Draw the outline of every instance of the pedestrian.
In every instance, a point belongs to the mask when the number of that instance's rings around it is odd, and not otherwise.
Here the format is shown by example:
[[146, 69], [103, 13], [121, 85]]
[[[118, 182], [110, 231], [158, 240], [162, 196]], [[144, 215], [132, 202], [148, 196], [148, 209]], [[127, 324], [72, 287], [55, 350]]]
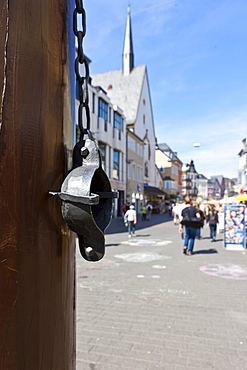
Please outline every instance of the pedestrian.
[[172, 211], [174, 225], [178, 224], [177, 223], [178, 217], [177, 207], [177, 204], [173, 206]]
[[124, 219], [124, 215], [127, 209], [126, 206], [126, 204], [124, 204], [122, 208], [122, 216]]
[[152, 206], [149, 202], [146, 206], [146, 218], [148, 222], [150, 220], [153, 207]]
[[124, 222], [127, 222], [128, 224], [128, 233], [129, 233], [128, 237], [135, 236], [135, 226], [137, 222], [136, 212], [133, 205], [130, 205], [130, 207], [125, 214], [124, 218]]
[[193, 253], [194, 244], [197, 233], [197, 229], [200, 228], [200, 221], [201, 223], [200, 215], [198, 211], [192, 204], [191, 200], [187, 199], [186, 202], [186, 207], [183, 209], [182, 214], [182, 221], [181, 219], [179, 231], [181, 234], [183, 231], [183, 225], [185, 228], [185, 233], [183, 249], [183, 253], [186, 254], [188, 249], [188, 255], [192, 255]]
[[169, 204], [168, 207], [167, 206], [169, 216], [172, 217], [172, 208], [173, 208], [171, 204]]
[[212, 205], [210, 210], [208, 212], [208, 216], [207, 214], [206, 219], [210, 229], [210, 234], [211, 242], [215, 242], [216, 240], [216, 236], [217, 224], [219, 221], [218, 217], [218, 213], [214, 205]]
[[204, 222], [205, 218], [204, 213], [200, 208], [200, 206], [198, 202], [197, 204], [196, 202], [195, 207], [198, 211], [200, 215], [201, 220], [201, 224], [200, 228], [197, 229], [197, 234], [196, 238], [200, 240], [202, 238], [201, 235], [201, 229], [203, 228], [204, 224]]
[[144, 205], [141, 207], [142, 221], [146, 221], [146, 215], [147, 211], [145, 205]]
[[[183, 209], [187, 207], [186, 204], [186, 200], [183, 201], [183, 202], [178, 205], [178, 209], [179, 225], [182, 220], [182, 213]], [[184, 226], [182, 227], [183, 231], [181, 233], [180, 231], [181, 237], [181, 239], [184, 239], [184, 236], [185, 232], [184, 231], [185, 227]]]

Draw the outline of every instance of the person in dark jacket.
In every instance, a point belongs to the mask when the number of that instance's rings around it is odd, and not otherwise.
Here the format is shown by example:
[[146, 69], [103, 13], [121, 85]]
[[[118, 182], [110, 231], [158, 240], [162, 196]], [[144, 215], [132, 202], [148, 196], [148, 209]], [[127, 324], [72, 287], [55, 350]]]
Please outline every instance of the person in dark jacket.
[[182, 219], [180, 223], [179, 233], [183, 233], [183, 225], [185, 228], [185, 235], [183, 249], [183, 253], [186, 254], [188, 249], [188, 255], [192, 255], [193, 253], [194, 244], [196, 236], [197, 236], [198, 230], [201, 226], [201, 221], [200, 214], [197, 209], [193, 206], [191, 200], [187, 199], [189, 200], [186, 200], [186, 207], [183, 209], [182, 214]]
[[206, 217], [206, 220], [209, 225], [210, 230], [210, 234], [211, 242], [215, 242], [216, 241], [216, 237], [217, 223], [219, 222], [218, 217], [218, 213], [216, 210], [215, 206], [211, 206], [211, 208], [208, 213]]
[[201, 221], [200, 228], [197, 229], [197, 237], [196, 235], [197, 239], [201, 240], [199, 239], [203, 238], [201, 236], [201, 229], [202, 229], [204, 225], [205, 215], [204, 217], [204, 213], [200, 208], [200, 206], [197, 202], [195, 206], [195, 207], [198, 211], [200, 215]]

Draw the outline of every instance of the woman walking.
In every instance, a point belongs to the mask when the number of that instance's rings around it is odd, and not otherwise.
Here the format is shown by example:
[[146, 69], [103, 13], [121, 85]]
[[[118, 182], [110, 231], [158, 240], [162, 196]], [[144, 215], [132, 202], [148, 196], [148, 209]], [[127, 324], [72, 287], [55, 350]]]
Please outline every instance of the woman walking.
[[218, 213], [216, 210], [215, 206], [212, 206], [210, 210], [209, 210], [207, 215], [206, 216], [207, 223], [209, 224], [210, 232], [211, 243], [216, 241], [216, 233], [218, 220]]

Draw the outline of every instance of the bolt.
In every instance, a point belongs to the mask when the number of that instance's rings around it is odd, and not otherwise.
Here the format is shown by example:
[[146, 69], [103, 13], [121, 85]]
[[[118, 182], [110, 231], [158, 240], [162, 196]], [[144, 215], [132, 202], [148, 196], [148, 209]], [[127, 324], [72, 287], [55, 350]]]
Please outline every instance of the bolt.
[[84, 159], [89, 155], [89, 151], [88, 148], [84, 147], [82, 147], [81, 150], [81, 155]]
[[85, 248], [85, 252], [88, 257], [91, 257], [92, 256], [94, 252], [92, 247], [88, 246], [90, 247], [87, 247]]

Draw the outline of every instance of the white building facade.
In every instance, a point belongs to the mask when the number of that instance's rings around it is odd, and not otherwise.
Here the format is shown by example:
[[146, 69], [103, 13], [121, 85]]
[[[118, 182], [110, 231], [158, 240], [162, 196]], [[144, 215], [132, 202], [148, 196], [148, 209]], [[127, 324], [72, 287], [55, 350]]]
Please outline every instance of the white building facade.
[[[148, 186], [155, 186], [155, 134], [151, 98], [147, 73], [147, 69], [145, 65], [134, 67], [134, 59], [132, 35], [130, 12], [129, 10], [127, 18], [124, 42], [123, 57], [123, 65], [122, 69], [92, 75], [92, 84], [103, 88], [107, 93], [107, 95], [113, 104], [115, 104], [121, 108], [126, 119], [127, 128], [143, 142], [142, 149], [142, 163], [135, 163], [131, 162], [131, 167], [137, 166], [142, 171], [140, 183], [141, 195], [142, 193], [143, 185]], [[128, 198], [126, 201], [134, 203], [132, 195], [137, 192], [136, 185], [132, 182], [133, 188], [128, 187]], [[128, 161], [129, 156], [134, 154], [130, 151], [133, 149], [127, 147], [127, 169], [130, 164]]]
[[[119, 192], [119, 198], [114, 200], [113, 212], [115, 217], [121, 216], [121, 211], [125, 201], [126, 191], [126, 122], [122, 110], [116, 105], [112, 103], [104, 90], [100, 87], [96, 87], [88, 84], [89, 102], [90, 114], [91, 120], [90, 125], [90, 129], [97, 142], [101, 153], [102, 167], [109, 178], [111, 184], [112, 190]], [[76, 116], [77, 140], [78, 142], [78, 125], [77, 118]], [[79, 101], [76, 98], [76, 108], [78, 111]]]
[[208, 198], [208, 180], [204, 175], [200, 174], [198, 174], [196, 182], [197, 183], [196, 186], [198, 190], [198, 197], [200, 197], [204, 200], [207, 200]]

